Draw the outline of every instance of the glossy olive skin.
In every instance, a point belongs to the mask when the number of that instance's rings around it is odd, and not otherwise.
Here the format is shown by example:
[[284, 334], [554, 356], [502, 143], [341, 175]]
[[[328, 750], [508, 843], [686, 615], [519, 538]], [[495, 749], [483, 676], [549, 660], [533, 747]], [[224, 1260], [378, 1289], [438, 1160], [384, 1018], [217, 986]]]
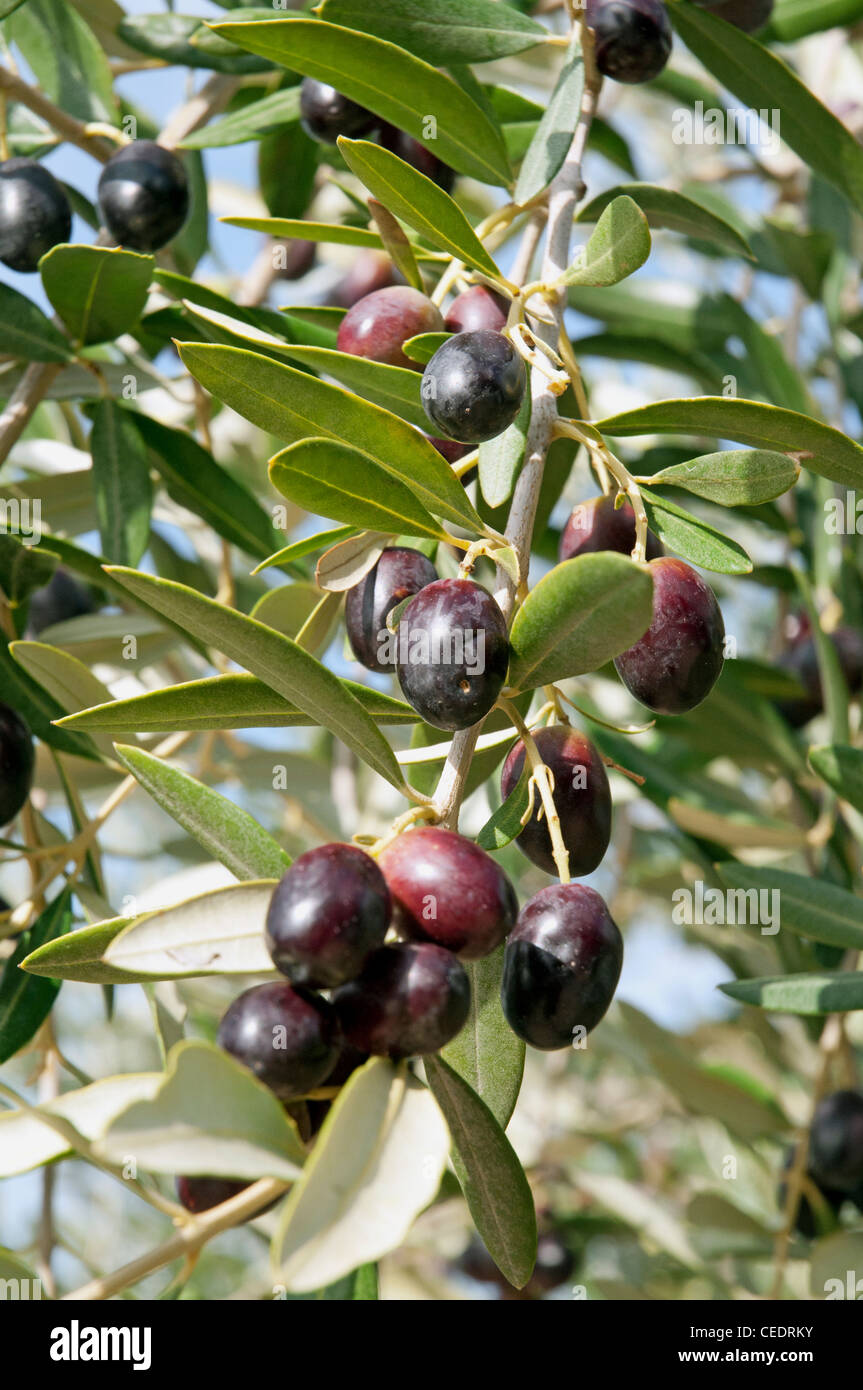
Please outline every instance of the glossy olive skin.
[[766, 25], [773, 12], [775, 0], [694, 0], [695, 4], [747, 33], [756, 33]]
[[[816, 644], [806, 627], [803, 635], [777, 662], [780, 667], [798, 679], [806, 692], [800, 698], [779, 702], [778, 707], [789, 724], [794, 728], [802, 728], [825, 708]], [[828, 636], [836, 650], [843, 675], [851, 695], [858, 695], [863, 685], [863, 636], [856, 629], [844, 627], [836, 630]]]
[[382, 673], [393, 671], [392, 664], [383, 659], [387, 654], [387, 618], [393, 607], [438, 579], [436, 568], [426, 556], [410, 547], [390, 547], [385, 549], [373, 569], [347, 593], [345, 612], [347, 634], [353, 654], [367, 669]]
[[431, 943], [386, 945], [370, 957], [360, 977], [333, 993], [333, 1002], [344, 1036], [351, 1045], [372, 1054], [398, 1059], [437, 1052], [462, 1030], [470, 1009], [470, 985], [464, 969], [453, 954]]
[[220, 1021], [217, 1040], [220, 1046], [248, 1068], [283, 1101], [294, 1099], [321, 1085], [336, 1063], [341, 1043], [336, 1017], [330, 1004], [320, 997], [286, 983], [276, 982], [253, 986], [235, 999]]
[[623, 946], [621, 935], [602, 898], [586, 885], [571, 883], [548, 886], [535, 895], [524, 907], [506, 945], [501, 992], [503, 1010], [511, 1029], [529, 1045], [542, 1050], [561, 1049], [573, 1045], [574, 1030], [582, 1028], [589, 1032], [600, 1022], [612, 1000], [622, 968]]
[[26, 802], [32, 786], [35, 758], [35, 751], [30, 731], [23, 719], [7, 705], [0, 703], [0, 828], [8, 825], [18, 814]]
[[351, 844], [333, 843], [310, 850], [297, 858], [276, 887], [266, 916], [265, 941], [274, 963], [294, 984], [314, 989], [335, 987], [358, 974], [367, 956], [383, 944], [391, 916], [390, 894], [378, 864], [360, 848]]
[[[594, 872], [602, 860], [610, 842], [612, 813], [610, 789], [605, 768], [597, 749], [585, 735], [567, 725], [554, 725], [532, 731], [541, 758], [552, 773], [554, 802], [559, 817], [563, 841], [569, 855], [569, 871], [574, 878]], [[532, 815], [516, 840], [523, 853], [542, 870], [556, 877], [558, 872], [552, 853], [551, 841], [539, 793], [535, 791]], [[505, 800], [517, 784], [525, 764], [525, 748], [519, 739], [506, 757], [501, 776], [501, 795]]]
[[307, 77], [302, 83], [300, 93], [300, 118], [302, 127], [311, 138], [319, 143], [335, 145], [339, 136], [354, 137], [367, 134], [377, 126], [377, 118], [365, 108], [342, 94], [329, 84]]
[[424, 587], [401, 612], [398, 628], [397, 676], [404, 696], [425, 721], [440, 729], [453, 730], [468, 728], [491, 710], [504, 683], [509, 660], [509, 644], [505, 620], [495, 600], [483, 587], [470, 580], [443, 579]]
[[508, 340], [497, 331], [483, 330], [456, 334], [440, 347], [427, 364], [423, 373], [422, 398], [424, 408], [437, 433], [454, 438], [463, 443], [476, 444], [494, 438], [505, 430], [517, 416], [525, 394], [527, 378], [523, 360]]
[[338, 328], [337, 347], [339, 351], [386, 364], [416, 371], [420, 366], [404, 354], [402, 347], [405, 341], [420, 334], [443, 331], [443, 320], [439, 310], [424, 294], [408, 286], [391, 286], [368, 295], [350, 308]]
[[37, 270], [39, 261], [53, 246], [70, 241], [72, 213], [65, 191], [52, 174], [37, 161], [16, 156], [0, 164], [0, 262], [21, 273], [32, 273]]
[[34, 591], [30, 596], [27, 627], [26, 636], [37, 636], [48, 627], [94, 612], [96, 606], [89, 591], [66, 570], [61, 567], [55, 570], [48, 584]]
[[499, 332], [506, 326], [509, 310], [509, 302], [503, 295], [483, 285], [475, 285], [455, 298], [449, 308], [444, 320], [446, 330], [453, 333], [472, 332], [485, 330]]
[[843, 1194], [853, 1194], [863, 1183], [863, 1092], [842, 1089], [822, 1099], [816, 1110], [810, 1134], [809, 1166], [816, 1181], [823, 1189], [832, 1189]]
[[472, 841], [454, 831], [426, 825], [404, 833], [382, 852], [379, 862], [393, 897], [393, 923], [400, 934], [416, 941], [431, 941], [469, 961], [482, 958], [496, 949], [512, 929], [518, 913], [517, 898], [508, 877], [494, 859]]
[[347, 272], [330, 292], [325, 301], [327, 305], [349, 309], [360, 300], [376, 291], [401, 283], [401, 278], [389, 257], [383, 251], [365, 250], [359, 252]]
[[455, 171], [418, 140], [401, 130], [388, 124], [384, 124], [379, 132], [378, 143], [442, 188], [446, 192], [451, 192], [455, 181]]
[[[610, 550], [630, 556], [636, 543], [636, 524], [634, 510], [628, 501], [616, 509], [612, 495], [603, 495], [579, 503], [573, 510], [561, 535], [558, 558], [563, 561], [583, 554]], [[663, 556], [663, 547], [654, 535], [648, 530], [646, 545], [647, 561]]]
[[456, 463], [470, 451], [469, 446], [465, 445], [453, 440], [443, 439], [429, 436], [429, 441], [442, 456], [451, 464]]
[[652, 80], [664, 69], [672, 49], [672, 29], [663, 0], [586, 0], [586, 22], [596, 35], [596, 65], [602, 74], [618, 82], [629, 84], [639, 84]]
[[694, 708], [707, 697], [723, 670], [725, 629], [721, 611], [711, 588], [692, 568], [679, 559], [663, 557], [649, 563], [654, 585], [653, 616], [649, 629], [635, 645], [615, 659], [615, 666], [623, 683], [634, 697], [656, 713], [671, 715], [682, 713]]
[[116, 152], [104, 167], [98, 183], [98, 206], [105, 228], [119, 245], [138, 252], [149, 253], [166, 246], [182, 228], [188, 215], [190, 200], [188, 180], [183, 163], [176, 154], [152, 141], [141, 140], [130, 143]]

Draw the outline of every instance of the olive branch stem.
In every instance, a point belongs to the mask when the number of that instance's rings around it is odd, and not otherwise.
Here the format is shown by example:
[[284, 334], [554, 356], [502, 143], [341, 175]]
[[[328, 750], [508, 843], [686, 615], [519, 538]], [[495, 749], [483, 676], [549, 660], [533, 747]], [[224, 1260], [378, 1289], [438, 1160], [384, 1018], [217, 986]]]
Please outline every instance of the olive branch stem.
[[[514, 284], [523, 285], [527, 280], [544, 232], [545, 236], [540, 281], [551, 285], [568, 267], [575, 210], [586, 192], [582, 174], [586, 146], [596, 110], [601, 84], [594, 60], [592, 33], [581, 19], [586, 79], [580, 114], [566, 158], [551, 185], [546, 201], [536, 206], [523, 236], [510, 276]], [[531, 415], [523, 463], [514, 491], [504, 538], [515, 552], [519, 577], [527, 579], [535, 518], [546, 458], [558, 418], [557, 395], [552, 382], [541, 371], [530, 371]], [[455, 735], [435, 793], [435, 805], [441, 824], [455, 829], [477, 739], [483, 721]], [[550, 312], [536, 321], [535, 336], [556, 353], [562, 330], [566, 303], [565, 291], [559, 290], [548, 305]], [[518, 583], [501, 567], [495, 597], [508, 623], [512, 620], [518, 596]]]

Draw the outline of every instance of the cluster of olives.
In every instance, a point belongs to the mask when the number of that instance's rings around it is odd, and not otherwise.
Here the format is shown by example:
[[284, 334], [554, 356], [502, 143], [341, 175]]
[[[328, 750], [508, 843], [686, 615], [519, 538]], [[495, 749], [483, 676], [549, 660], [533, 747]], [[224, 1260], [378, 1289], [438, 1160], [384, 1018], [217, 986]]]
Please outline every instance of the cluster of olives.
[[[648, 83], [662, 72], [671, 54], [673, 37], [665, 0], [586, 0], [586, 21], [595, 34], [597, 67], [602, 74], [618, 82], [632, 84]], [[773, 11], [774, 0], [694, 0], [695, 4], [747, 33], [755, 33], [765, 26]]]
[[340, 137], [372, 139], [448, 191], [453, 187], [455, 172], [418, 140], [383, 120], [330, 85], [307, 77], [300, 88], [300, 114], [302, 127], [312, 139], [322, 144], [335, 145]]
[[[189, 211], [189, 186], [184, 166], [176, 154], [152, 141], [141, 140], [123, 146], [106, 163], [98, 184], [98, 206], [105, 229], [119, 245], [140, 252], [154, 252], [172, 240], [183, 226]], [[33, 159], [16, 157], [0, 163], [0, 260], [14, 270], [25, 273], [36, 272], [40, 259], [54, 246], [68, 241], [71, 234], [72, 210], [64, 186], [41, 164]]]

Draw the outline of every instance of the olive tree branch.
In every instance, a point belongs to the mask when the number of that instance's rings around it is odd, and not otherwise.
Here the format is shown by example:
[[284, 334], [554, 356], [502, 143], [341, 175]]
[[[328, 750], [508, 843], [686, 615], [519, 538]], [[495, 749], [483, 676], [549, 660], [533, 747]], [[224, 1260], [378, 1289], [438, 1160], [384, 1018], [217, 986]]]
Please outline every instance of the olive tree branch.
[[278, 1179], [265, 1178], [207, 1212], [186, 1222], [176, 1234], [159, 1246], [107, 1276], [95, 1280], [64, 1296], [63, 1301], [96, 1301], [109, 1299], [124, 1289], [176, 1260], [196, 1253], [213, 1237], [248, 1220], [285, 1193], [290, 1185]]
[[[587, 77], [580, 115], [566, 159], [549, 190], [547, 206], [537, 207], [525, 231], [511, 278], [517, 285], [525, 282], [545, 228], [546, 234], [540, 279], [551, 285], [568, 268], [574, 215], [585, 191], [582, 172], [585, 149], [596, 110], [601, 81], [595, 69], [591, 32], [583, 24], [584, 52]], [[516, 553], [520, 578], [527, 579], [534, 523], [547, 452], [558, 416], [557, 397], [549, 379], [538, 370], [531, 371], [531, 416], [523, 466], [515, 487], [505, 537]], [[442, 824], [455, 829], [476, 742], [483, 722], [455, 734], [435, 795], [435, 806]], [[536, 336], [554, 351], [558, 347], [565, 311], [565, 291], [560, 290], [544, 320], [536, 320]], [[502, 568], [495, 597], [508, 623], [513, 617], [518, 585]]]
[[29, 109], [44, 120], [66, 141], [76, 145], [104, 164], [116, 150], [116, 144], [98, 134], [90, 126], [65, 112], [49, 100], [37, 89], [31, 86], [7, 68], [0, 66], [0, 90], [9, 100], [17, 102]]

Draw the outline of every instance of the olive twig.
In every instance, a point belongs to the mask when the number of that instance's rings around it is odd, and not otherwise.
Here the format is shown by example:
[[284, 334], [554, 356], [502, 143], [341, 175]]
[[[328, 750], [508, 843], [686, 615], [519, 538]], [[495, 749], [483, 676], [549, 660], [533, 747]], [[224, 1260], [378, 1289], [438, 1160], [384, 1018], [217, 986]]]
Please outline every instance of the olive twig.
[[526, 757], [531, 769], [530, 784], [539, 791], [551, 841], [553, 858], [562, 884], [570, 882], [569, 863], [569, 854], [564, 843], [559, 818], [554, 800], [554, 775], [544, 762], [528, 727], [516, 708], [509, 701], [499, 698], [498, 705], [507, 715], [518, 730], [525, 748]]
[[638, 482], [619, 459], [610, 450], [594, 427], [569, 420], [558, 419], [553, 433], [558, 437], [566, 437], [574, 439], [585, 447], [593, 457], [599, 459], [612, 475], [620, 490], [629, 499], [635, 515], [636, 529], [636, 541], [632, 554], [633, 561], [642, 563], [646, 562], [646, 548], [648, 528], [647, 516]]

